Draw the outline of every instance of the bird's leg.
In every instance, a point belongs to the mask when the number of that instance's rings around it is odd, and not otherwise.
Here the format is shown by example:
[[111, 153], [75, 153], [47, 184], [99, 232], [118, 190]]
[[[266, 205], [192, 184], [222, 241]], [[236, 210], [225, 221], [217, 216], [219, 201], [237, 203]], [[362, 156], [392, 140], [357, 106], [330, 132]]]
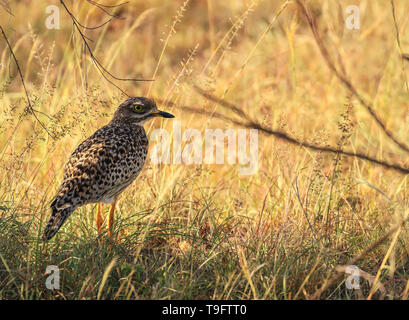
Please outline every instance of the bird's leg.
[[101, 236], [102, 232], [102, 224], [103, 222], [101, 212], [101, 203], [98, 202], [97, 207], [98, 205], [97, 211], [96, 224], [97, 228], [98, 236]]
[[111, 206], [108, 219], [108, 236], [111, 237], [112, 237], [113, 226], [114, 222], [114, 215], [115, 207], [117, 200], [117, 198], [114, 198], [114, 201]]

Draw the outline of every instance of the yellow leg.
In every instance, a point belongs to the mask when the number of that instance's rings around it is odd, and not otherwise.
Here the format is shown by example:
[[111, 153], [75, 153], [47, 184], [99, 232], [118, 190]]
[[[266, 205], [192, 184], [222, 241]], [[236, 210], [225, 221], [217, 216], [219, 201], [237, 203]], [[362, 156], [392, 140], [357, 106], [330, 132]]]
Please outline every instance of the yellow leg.
[[96, 224], [97, 228], [98, 236], [101, 236], [102, 232], [102, 226], [103, 222], [101, 212], [101, 205], [102, 204], [98, 203], [97, 214], [96, 220]]
[[114, 201], [111, 206], [108, 219], [108, 236], [111, 237], [112, 237], [113, 229], [114, 219], [114, 215], [115, 207], [117, 200], [117, 198], [115, 198]]

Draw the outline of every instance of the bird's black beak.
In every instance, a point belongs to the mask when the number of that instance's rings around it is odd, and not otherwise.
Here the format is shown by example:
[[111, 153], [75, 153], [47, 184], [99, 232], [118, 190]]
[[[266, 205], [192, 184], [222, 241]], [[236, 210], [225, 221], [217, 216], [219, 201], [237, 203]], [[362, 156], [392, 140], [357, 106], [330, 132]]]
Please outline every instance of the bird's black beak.
[[155, 113], [153, 114], [156, 116], [160, 116], [166, 118], [174, 118], [175, 116], [169, 113], [162, 111], [159, 110]]

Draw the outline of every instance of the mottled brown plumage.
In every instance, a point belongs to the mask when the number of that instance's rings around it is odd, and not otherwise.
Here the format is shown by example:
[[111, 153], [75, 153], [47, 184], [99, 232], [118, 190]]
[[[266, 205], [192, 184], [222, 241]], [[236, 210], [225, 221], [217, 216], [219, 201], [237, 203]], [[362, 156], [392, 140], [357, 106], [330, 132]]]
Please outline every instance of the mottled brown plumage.
[[110, 123], [98, 130], [91, 136], [81, 143], [72, 154], [65, 167], [63, 181], [51, 206], [52, 213], [44, 231], [43, 237], [46, 241], [53, 237], [65, 221], [76, 208], [85, 204], [98, 202], [113, 203], [115, 198], [128, 186], [134, 181], [141, 171], [146, 159], [148, 147], [148, 140], [142, 124], [152, 118], [158, 116], [173, 118], [171, 114], [158, 110], [153, 100], [141, 97], [134, 97], [126, 100], [117, 109]]

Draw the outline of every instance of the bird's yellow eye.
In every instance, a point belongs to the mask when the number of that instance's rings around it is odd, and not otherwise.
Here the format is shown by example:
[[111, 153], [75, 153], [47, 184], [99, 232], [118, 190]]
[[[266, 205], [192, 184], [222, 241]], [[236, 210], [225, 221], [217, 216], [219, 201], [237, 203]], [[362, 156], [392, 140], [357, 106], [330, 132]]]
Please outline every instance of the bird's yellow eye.
[[139, 113], [143, 112], [144, 109], [142, 105], [137, 104], [133, 106], [135, 107], [134, 108], [135, 112]]

